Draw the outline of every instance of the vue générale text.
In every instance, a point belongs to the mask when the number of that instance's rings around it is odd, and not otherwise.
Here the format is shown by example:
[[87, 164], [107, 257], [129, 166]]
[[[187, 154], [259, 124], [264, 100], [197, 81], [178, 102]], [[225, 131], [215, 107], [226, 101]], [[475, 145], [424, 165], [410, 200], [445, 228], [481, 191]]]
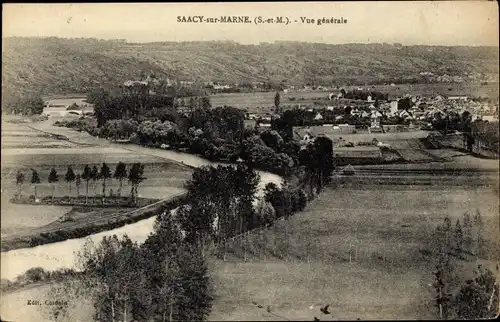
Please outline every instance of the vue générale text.
[[252, 24], [250, 23], [259, 24], [284, 24], [288, 25], [293, 23], [298, 24], [313, 24], [317, 25], [332, 24], [346, 24], [348, 20], [343, 17], [324, 17], [314, 18], [306, 17], [292, 18], [284, 16], [257, 16], [253, 17], [249, 16], [229, 16], [209, 17], [200, 15], [198, 16], [177, 16], [177, 23], [236, 23]]

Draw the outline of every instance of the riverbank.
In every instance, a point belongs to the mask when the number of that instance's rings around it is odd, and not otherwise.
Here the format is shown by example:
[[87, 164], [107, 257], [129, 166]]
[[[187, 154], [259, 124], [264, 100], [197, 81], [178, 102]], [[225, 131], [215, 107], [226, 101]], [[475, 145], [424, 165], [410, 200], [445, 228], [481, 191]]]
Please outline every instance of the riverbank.
[[70, 197], [72, 196], [54, 197], [48, 196], [41, 198], [37, 198], [33, 195], [28, 196], [17, 196], [8, 201], [14, 204], [37, 205], [46, 205], [69, 206], [92, 207], [101, 207], [105, 208], [110, 207], [137, 208], [142, 208], [152, 203], [160, 201], [160, 200], [153, 198], [137, 198], [135, 203], [130, 197], [124, 196], [120, 197], [116, 196], [111, 197], [93, 196], [85, 197], [87, 196]]
[[181, 193], [168, 198], [142, 207], [131, 211], [121, 211], [109, 214], [98, 219], [90, 221], [86, 220], [81, 223], [73, 223], [73, 221], [66, 221], [56, 228], [42, 227], [36, 231], [32, 231], [28, 234], [24, 236], [10, 236], [6, 238], [2, 238], [1, 251], [5, 252], [17, 249], [28, 248], [53, 243], [64, 241], [69, 239], [82, 238], [95, 234], [111, 230], [141, 221], [157, 215], [162, 212], [169, 211], [176, 208], [185, 202], [186, 193]]

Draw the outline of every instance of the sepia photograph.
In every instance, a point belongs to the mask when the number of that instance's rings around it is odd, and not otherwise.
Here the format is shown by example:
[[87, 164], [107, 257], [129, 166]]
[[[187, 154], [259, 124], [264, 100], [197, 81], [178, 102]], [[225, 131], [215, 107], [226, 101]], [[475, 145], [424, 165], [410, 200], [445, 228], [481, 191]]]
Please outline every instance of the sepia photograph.
[[370, 320], [461, 320], [494, 319], [500, 312], [499, 113], [499, 9], [497, 1], [453, 1], [213, 2], [127, 3], [2, 3], [1, 188], [1, 277], [0, 322], [309, 321]]

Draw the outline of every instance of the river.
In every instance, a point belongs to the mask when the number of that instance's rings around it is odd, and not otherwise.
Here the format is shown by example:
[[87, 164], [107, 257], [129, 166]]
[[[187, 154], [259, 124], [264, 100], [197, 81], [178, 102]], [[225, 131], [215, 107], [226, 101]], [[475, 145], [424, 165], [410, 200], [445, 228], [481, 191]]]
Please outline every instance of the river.
[[[126, 234], [134, 241], [142, 243], [153, 230], [153, 226], [156, 216], [128, 225], [82, 238], [68, 240], [60, 242], [42, 245], [30, 248], [17, 249], [1, 253], [1, 278], [12, 280], [34, 267], [40, 267], [48, 271], [64, 268], [76, 268], [76, 253], [80, 251], [87, 241], [98, 242], [105, 236], [116, 235], [120, 237]], [[215, 165], [222, 164], [212, 162], [194, 155], [172, 151], [144, 147], [131, 144], [118, 144], [102, 139], [92, 137], [88, 134], [65, 128], [52, 127], [53, 120], [30, 124], [32, 128], [56, 134], [64, 135], [74, 142], [80, 144], [92, 144], [93, 146], [110, 147], [132, 151], [137, 153], [151, 155], [185, 164], [192, 167], [198, 167], [206, 165]], [[272, 182], [280, 186], [282, 180], [281, 176], [266, 172], [258, 171], [260, 178], [258, 195], [261, 195], [266, 184]]]

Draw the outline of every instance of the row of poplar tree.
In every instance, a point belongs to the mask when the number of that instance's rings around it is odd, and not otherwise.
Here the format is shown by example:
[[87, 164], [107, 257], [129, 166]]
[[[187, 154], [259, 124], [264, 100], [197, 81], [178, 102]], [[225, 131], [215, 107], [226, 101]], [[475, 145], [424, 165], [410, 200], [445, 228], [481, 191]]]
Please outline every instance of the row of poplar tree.
[[[106, 197], [106, 186], [113, 177], [119, 182], [118, 195], [120, 197], [123, 186], [123, 181], [127, 180], [131, 185], [131, 196], [135, 201], [137, 197], [137, 190], [140, 183], [145, 179], [144, 174], [144, 165], [140, 163], [134, 163], [127, 171], [127, 167], [124, 162], [119, 162], [113, 173], [108, 164], [104, 163], [99, 168], [95, 165], [91, 166], [85, 165], [81, 173], [75, 173], [72, 166], [68, 166], [63, 178], [68, 184], [68, 191], [71, 196], [73, 182], [75, 183], [77, 191], [77, 195], [80, 195], [80, 188], [84, 180], [86, 187], [86, 198], [89, 194], [89, 183], [94, 187], [94, 195], [97, 195], [96, 189], [98, 181], [102, 181], [102, 197]], [[52, 168], [48, 176], [48, 181], [52, 186], [52, 199], [54, 198], [55, 184], [60, 181], [60, 177], [55, 168]], [[31, 169], [31, 175], [30, 182], [34, 188], [34, 195], [37, 199], [37, 185], [41, 183], [40, 175], [35, 169]], [[25, 181], [25, 175], [20, 169], [16, 176], [16, 185], [18, 189], [16, 195], [17, 199], [21, 197], [22, 187]]]

